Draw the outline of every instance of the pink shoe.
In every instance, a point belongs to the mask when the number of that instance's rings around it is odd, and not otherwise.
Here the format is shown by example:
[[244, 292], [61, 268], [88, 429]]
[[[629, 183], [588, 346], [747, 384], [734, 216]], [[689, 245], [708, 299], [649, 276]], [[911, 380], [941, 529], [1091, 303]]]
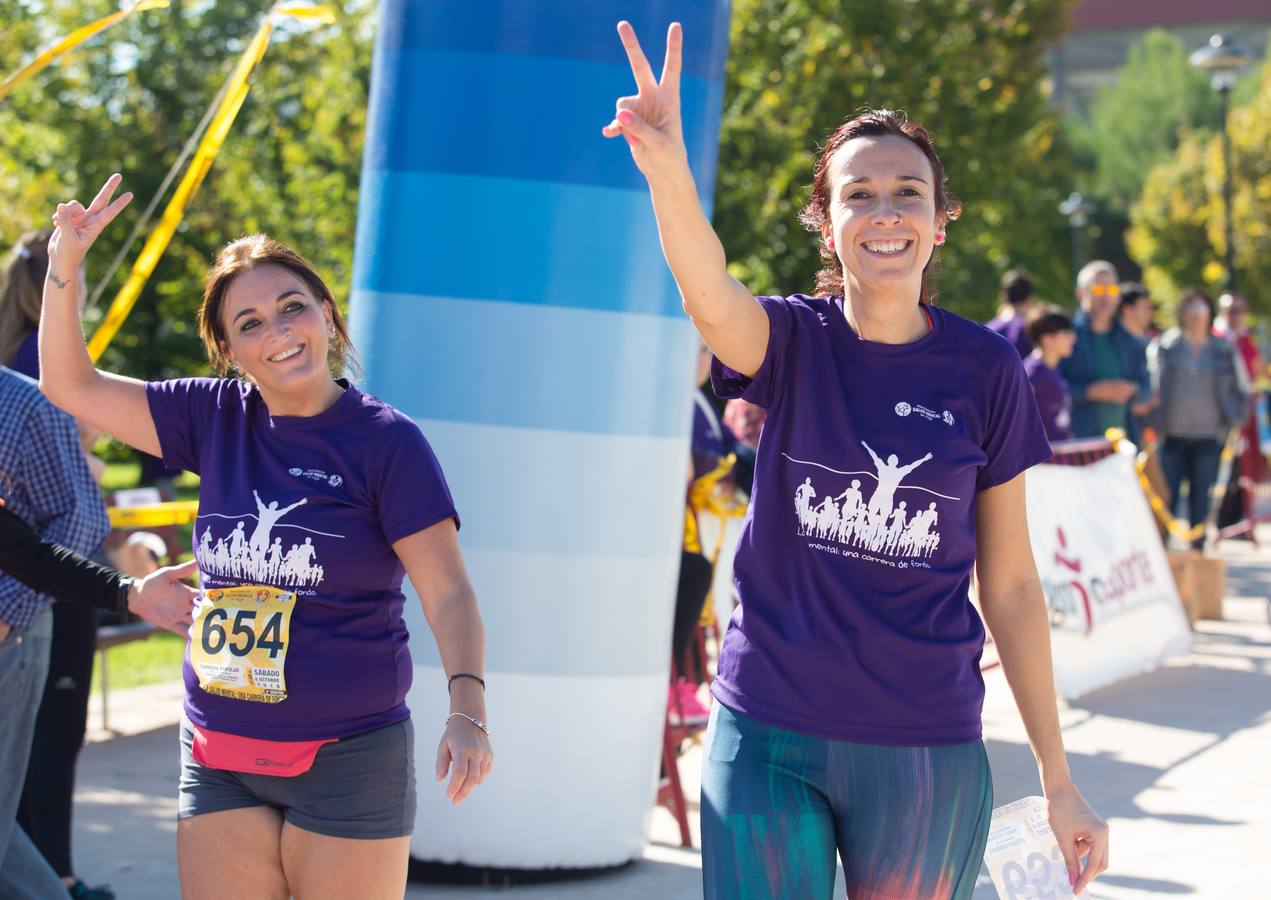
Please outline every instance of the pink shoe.
[[695, 686], [684, 680], [679, 680], [670, 686], [668, 698], [670, 724], [684, 726], [705, 726], [709, 719], [709, 709], [698, 700]]

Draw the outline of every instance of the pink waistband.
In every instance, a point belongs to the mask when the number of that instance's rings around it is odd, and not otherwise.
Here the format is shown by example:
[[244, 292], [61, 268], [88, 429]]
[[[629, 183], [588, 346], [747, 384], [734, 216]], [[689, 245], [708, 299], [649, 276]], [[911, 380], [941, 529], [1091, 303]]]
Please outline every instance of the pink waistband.
[[337, 742], [337, 738], [305, 741], [272, 741], [213, 731], [193, 726], [193, 758], [198, 764], [216, 769], [281, 777], [291, 777], [305, 773], [311, 768], [318, 751], [325, 743]]

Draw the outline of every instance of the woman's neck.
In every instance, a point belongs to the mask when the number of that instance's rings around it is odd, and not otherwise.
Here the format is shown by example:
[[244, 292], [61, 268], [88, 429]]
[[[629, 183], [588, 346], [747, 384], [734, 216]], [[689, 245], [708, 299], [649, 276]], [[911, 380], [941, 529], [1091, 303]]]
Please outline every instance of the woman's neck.
[[262, 397], [271, 416], [306, 417], [316, 416], [326, 411], [338, 401], [344, 389], [329, 375], [323, 382], [294, 391], [278, 392], [268, 390], [258, 385]]
[[1202, 330], [1183, 329], [1183, 335], [1187, 342], [1194, 346], [1204, 345], [1210, 337], [1208, 329]]
[[888, 297], [866, 297], [863, 292], [853, 291], [849, 285], [844, 301], [844, 314], [849, 326], [862, 340], [891, 345], [902, 345], [918, 341], [930, 331], [930, 325], [927, 315], [920, 305], [916, 296], [895, 295]]

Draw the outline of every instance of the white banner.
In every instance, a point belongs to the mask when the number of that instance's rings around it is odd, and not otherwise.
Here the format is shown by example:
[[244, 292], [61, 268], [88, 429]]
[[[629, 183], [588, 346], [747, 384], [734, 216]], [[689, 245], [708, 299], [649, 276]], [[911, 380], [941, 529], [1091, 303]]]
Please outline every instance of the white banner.
[[1085, 466], [1041, 465], [1029, 471], [1026, 477], [1030, 537], [1050, 612], [1052, 648], [1058, 690], [1067, 700], [1145, 670], [1191, 648], [1190, 632], [1152, 514], [1139, 485], [1130, 454], [1119, 453]]

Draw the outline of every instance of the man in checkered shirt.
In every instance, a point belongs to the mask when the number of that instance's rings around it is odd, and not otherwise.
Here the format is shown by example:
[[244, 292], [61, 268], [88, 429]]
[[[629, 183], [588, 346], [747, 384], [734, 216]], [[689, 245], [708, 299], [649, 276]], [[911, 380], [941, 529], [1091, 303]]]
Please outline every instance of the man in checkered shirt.
[[[79, 444], [75, 420], [51, 405], [31, 380], [0, 365], [0, 500], [46, 539], [86, 555], [97, 549], [110, 529], [106, 511]], [[38, 594], [11, 578], [0, 573], [0, 896], [66, 896], [64, 885], [15, 821], [31, 747], [32, 736], [48, 669], [52, 627], [51, 598]]]

